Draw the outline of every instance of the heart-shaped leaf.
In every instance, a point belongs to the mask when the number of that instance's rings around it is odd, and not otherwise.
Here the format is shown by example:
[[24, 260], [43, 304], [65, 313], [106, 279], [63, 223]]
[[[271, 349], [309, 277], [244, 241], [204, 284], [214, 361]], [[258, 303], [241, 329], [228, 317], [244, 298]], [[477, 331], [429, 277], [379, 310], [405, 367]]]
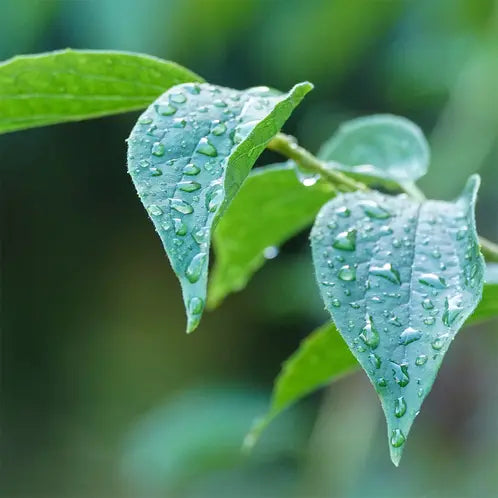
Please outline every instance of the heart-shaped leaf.
[[120, 113], [131, 110], [144, 108], [168, 88], [181, 83], [203, 81], [200, 77], [176, 63], [145, 55], [124, 52], [110, 51], [68, 50], [15, 57], [0, 64], [0, 133], [39, 126]]
[[402, 184], [415, 181], [427, 172], [429, 161], [429, 148], [426, 140], [420, 128], [406, 118], [387, 114], [368, 116], [355, 119], [342, 124], [339, 129], [321, 148], [318, 154], [319, 158], [325, 161], [333, 161], [336, 168], [346, 172], [361, 176], [366, 183], [375, 183], [376, 178]]
[[160, 236], [173, 268], [181, 283], [188, 320], [187, 331], [192, 331], [198, 325], [205, 303], [211, 233], [215, 224], [239, 189], [257, 158], [274, 135], [278, 132], [293, 110], [313, 86], [306, 82], [296, 85], [285, 95], [263, 86], [241, 91], [205, 84], [180, 84], [162, 95], [141, 115], [129, 138], [128, 167], [138, 193]]
[[480, 177], [472, 176], [461, 197], [453, 203], [437, 201], [418, 203], [404, 196], [393, 197], [374, 192], [357, 192], [343, 195], [328, 202], [319, 213], [311, 234], [312, 253], [321, 295], [341, 334], [369, 377], [380, 397], [387, 421], [392, 461], [397, 465], [412, 423], [431, 387], [446, 351], [459, 329], [479, 303], [483, 284], [484, 262], [479, 250], [474, 218], [474, 205]]
[[216, 259], [209, 285], [208, 304], [212, 307], [217, 305], [231, 292], [242, 289], [251, 277], [264, 263], [267, 258], [274, 256], [277, 249], [281, 244], [313, 222], [321, 206], [334, 195], [329, 185], [325, 182], [312, 180], [307, 185], [298, 178], [295, 165], [291, 162], [262, 167], [252, 171], [217, 226], [214, 235], [214, 244]]

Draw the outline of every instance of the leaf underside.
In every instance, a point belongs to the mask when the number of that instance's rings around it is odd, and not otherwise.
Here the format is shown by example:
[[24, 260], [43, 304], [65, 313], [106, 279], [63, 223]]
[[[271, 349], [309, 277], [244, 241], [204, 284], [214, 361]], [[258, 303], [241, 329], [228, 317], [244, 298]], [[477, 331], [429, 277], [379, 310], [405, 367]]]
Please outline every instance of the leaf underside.
[[408, 182], [413, 182], [427, 173], [429, 161], [429, 148], [426, 140], [420, 128], [406, 118], [387, 114], [381, 114], [354, 119], [341, 125], [337, 132], [321, 147], [317, 157], [324, 161], [332, 161], [335, 168], [359, 177], [367, 183], [376, 183], [378, 179], [403, 185]]
[[146, 55], [113, 51], [68, 50], [15, 57], [0, 64], [0, 133], [64, 122], [73, 121], [120, 113], [145, 107], [168, 88], [181, 83], [203, 81], [198, 75], [175, 63]]
[[312, 230], [311, 241], [314, 264], [321, 294], [326, 306], [345, 341], [369, 377], [379, 395], [387, 421], [392, 461], [397, 465], [412, 423], [432, 385], [445, 353], [457, 332], [478, 304], [482, 293], [484, 262], [479, 250], [474, 218], [474, 206], [479, 177], [472, 176], [459, 200], [454, 202], [428, 201], [421, 204], [402, 196], [392, 197], [375, 192], [346, 194], [332, 200], [322, 208]]
[[285, 94], [263, 87], [241, 91], [205, 84], [185, 84], [174, 87], [160, 97], [141, 115], [128, 140], [128, 168], [138, 193], [150, 216], [162, 241], [173, 268], [181, 283], [188, 320], [187, 332], [194, 330], [198, 324], [205, 306], [209, 252], [212, 229], [246, 178], [252, 166], [271, 138], [278, 132], [293, 110], [312, 87], [310, 83], [300, 83]]
[[321, 206], [332, 197], [333, 193], [328, 185], [320, 181], [306, 187], [298, 178], [295, 166], [290, 162], [262, 167], [252, 171], [218, 224], [214, 233], [214, 244], [216, 259], [209, 285], [208, 306], [213, 307], [219, 304], [228, 293], [243, 289], [250, 278], [266, 261], [265, 250], [272, 252], [284, 242], [312, 223]]

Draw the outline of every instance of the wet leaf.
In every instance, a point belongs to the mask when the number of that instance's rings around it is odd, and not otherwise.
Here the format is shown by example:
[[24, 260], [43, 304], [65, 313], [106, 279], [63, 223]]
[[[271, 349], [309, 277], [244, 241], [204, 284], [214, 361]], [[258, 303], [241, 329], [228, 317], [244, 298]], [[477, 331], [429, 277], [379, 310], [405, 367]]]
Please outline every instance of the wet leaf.
[[326, 306], [341, 334], [369, 377], [379, 394], [387, 421], [391, 458], [397, 466], [412, 423], [431, 387], [446, 351], [460, 328], [476, 307], [481, 297], [484, 271], [484, 262], [479, 250], [474, 218], [474, 208], [479, 176], [472, 176], [459, 199], [454, 202], [428, 201], [421, 204], [402, 196], [392, 197], [375, 192], [346, 194], [329, 201], [320, 211], [312, 231], [311, 239], [314, 264], [321, 294]]
[[113, 51], [90, 51], [67, 50], [15, 57], [0, 64], [0, 133], [58, 123], [80, 120], [144, 108], [159, 95], [172, 86], [185, 82], [202, 81], [200, 77], [176, 63], [145, 55]]
[[185, 84], [174, 87], [157, 99], [140, 117], [129, 138], [128, 167], [138, 193], [160, 236], [173, 268], [181, 283], [188, 320], [187, 331], [193, 331], [199, 323], [205, 304], [211, 231], [243, 183], [255, 161], [273, 136], [278, 132], [293, 110], [312, 87], [311, 83], [300, 83], [284, 94], [262, 87], [241, 91], [205, 84]]
[[328, 185], [320, 181], [305, 185], [298, 178], [294, 164], [289, 162], [256, 169], [250, 174], [217, 226], [214, 235], [214, 244], [216, 259], [209, 286], [208, 301], [209, 306], [217, 306], [228, 293], [243, 289], [251, 277], [267, 260], [275, 257], [281, 244], [312, 223], [321, 206], [332, 197], [333, 193]]

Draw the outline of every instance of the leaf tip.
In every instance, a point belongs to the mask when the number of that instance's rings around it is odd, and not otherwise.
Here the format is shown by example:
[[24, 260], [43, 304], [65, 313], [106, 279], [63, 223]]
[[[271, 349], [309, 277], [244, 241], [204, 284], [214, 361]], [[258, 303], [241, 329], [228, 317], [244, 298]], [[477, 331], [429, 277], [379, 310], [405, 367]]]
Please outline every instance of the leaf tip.
[[391, 446], [390, 450], [390, 454], [391, 460], [395, 467], [399, 467], [400, 462], [402, 455], [402, 449], [400, 448], [395, 448]]
[[262, 433], [266, 427], [268, 425], [269, 421], [268, 417], [259, 417], [255, 419], [253, 424], [251, 428], [244, 438], [242, 445], [241, 452], [247, 455], [250, 454], [256, 445], [260, 438]]

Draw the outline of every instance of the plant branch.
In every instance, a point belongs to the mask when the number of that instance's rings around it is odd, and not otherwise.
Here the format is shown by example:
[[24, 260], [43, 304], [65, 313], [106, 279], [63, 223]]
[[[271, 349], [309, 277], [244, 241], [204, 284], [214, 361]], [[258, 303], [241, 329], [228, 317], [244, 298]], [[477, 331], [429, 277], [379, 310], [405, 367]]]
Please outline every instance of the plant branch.
[[[318, 174], [324, 179], [340, 190], [351, 191], [369, 191], [368, 186], [361, 182], [356, 181], [342, 172], [335, 170], [302, 147], [297, 144], [296, 140], [292, 137], [282, 133], [278, 133], [269, 143], [267, 148], [279, 153], [288, 158], [293, 160], [304, 170]], [[480, 236], [479, 239], [482, 253], [487, 262], [498, 262], [498, 244], [492, 242], [485, 238]], [[425, 200], [425, 196], [413, 182], [401, 185], [402, 190], [412, 198], [420, 202]]]

